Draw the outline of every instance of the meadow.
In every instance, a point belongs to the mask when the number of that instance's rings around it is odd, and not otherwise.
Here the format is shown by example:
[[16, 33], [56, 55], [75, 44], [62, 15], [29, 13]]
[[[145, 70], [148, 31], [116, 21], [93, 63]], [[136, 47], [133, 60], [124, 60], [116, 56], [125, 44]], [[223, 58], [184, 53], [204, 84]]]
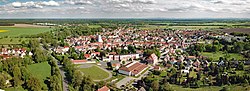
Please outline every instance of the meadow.
[[[195, 88], [197, 89], [193, 88], [187, 88], [181, 87], [177, 85], [171, 85], [172, 89], [174, 89], [176, 91], [224, 91], [222, 89], [224, 88], [221, 86], [213, 86], [205, 87]], [[232, 85], [228, 86], [223, 86], [229, 90], [226, 91], [249, 91], [250, 87], [248, 86], [245, 87], [236, 85]]]
[[1, 27], [0, 25], [0, 37], [6, 37], [4, 36], [14, 37], [24, 35], [31, 35], [38, 34], [44, 32], [50, 31], [52, 28], [46, 27]]
[[42, 62], [44, 63], [39, 63], [33, 64], [28, 66], [27, 68], [31, 73], [33, 75], [39, 79], [40, 79], [40, 81], [42, 85], [42, 87], [47, 87], [45, 83], [44, 82], [47, 78], [47, 77], [51, 76], [51, 66], [46, 62]]
[[245, 59], [243, 55], [234, 53], [230, 53], [226, 54], [226, 53], [219, 51], [221, 52], [204, 52], [200, 53], [204, 56], [205, 56], [209, 58], [212, 58], [212, 60], [217, 61], [218, 61], [220, 57], [227, 57], [229, 60], [233, 58], [239, 60], [244, 60]]
[[[44, 82], [47, 78], [48, 77], [52, 74], [50, 74], [51, 72], [51, 66], [46, 62], [42, 62], [44, 63], [38, 63], [30, 65], [27, 66], [27, 68], [31, 74], [39, 79], [42, 85], [42, 87], [47, 87], [47, 86]], [[10, 88], [3, 89], [6, 91], [29, 91], [27, 90], [22, 87], [15, 87], [17, 88], [12, 87]]]
[[93, 67], [85, 68], [80, 68], [80, 71], [84, 73], [84, 75], [87, 75], [94, 80], [101, 80], [107, 78], [108, 78], [109, 74], [103, 70], [96, 66], [91, 66]]
[[17, 44], [22, 44], [23, 40], [25, 43], [29, 42], [30, 38], [0, 38], [0, 45], [4, 45]]

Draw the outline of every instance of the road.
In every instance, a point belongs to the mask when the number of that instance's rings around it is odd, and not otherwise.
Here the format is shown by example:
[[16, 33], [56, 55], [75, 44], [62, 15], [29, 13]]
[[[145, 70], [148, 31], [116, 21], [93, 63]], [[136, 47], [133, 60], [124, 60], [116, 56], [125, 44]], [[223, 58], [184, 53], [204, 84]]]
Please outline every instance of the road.
[[[54, 55], [53, 57], [49, 52], [48, 54], [57, 62], [58, 68], [59, 66], [61, 76], [62, 76], [63, 90], [64, 91], [69, 91], [68, 88], [68, 82], [67, 82], [65, 73], [66, 73], [63, 69], [62, 71], [62, 67], [63, 67], [55, 57], [54, 59]], [[42, 50], [46, 50], [47, 51], [43, 46], [41, 43], [40, 46]]]
[[51, 55], [54, 60], [56, 60], [58, 67], [59, 67], [61, 76], [62, 76], [63, 88], [64, 91], [68, 91], [68, 83], [66, 79], [66, 74], [65, 76], [66, 72], [61, 68], [63, 67], [56, 58], [55, 58]]
[[128, 83], [133, 80], [136, 81], [141, 80], [141, 78], [147, 76], [147, 75], [149, 72], [149, 70], [148, 70], [142, 74], [138, 77], [137, 78], [129, 76], [127, 76], [123, 79], [116, 83], [116, 87], [119, 88], [121, 88], [122, 85], [126, 86], [126, 83]]

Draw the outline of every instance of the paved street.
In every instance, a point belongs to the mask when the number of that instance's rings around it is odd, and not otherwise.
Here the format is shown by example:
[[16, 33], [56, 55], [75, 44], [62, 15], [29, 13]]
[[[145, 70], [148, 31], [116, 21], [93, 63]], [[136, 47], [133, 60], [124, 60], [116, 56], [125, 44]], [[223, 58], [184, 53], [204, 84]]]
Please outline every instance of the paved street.
[[129, 77], [128, 76], [124, 78], [123, 79], [116, 83], [116, 87], [119, 88], [123, 85], [125, 86], [126, 84], [127, 83], [135, 78]]
[[125, 84], [132, 80], [139, 81], [137, 80], [141, 80], [141, 78], [147, 76], [147, 75], [149, 72], [149, 70], [147, 70], [147, 71], [140, 75], [140, 77], [136, 78], [135, 77], [127, 76], [123, 79], [116, 83], [116, 87], [119, 88], [123, 85], [127, 85]]

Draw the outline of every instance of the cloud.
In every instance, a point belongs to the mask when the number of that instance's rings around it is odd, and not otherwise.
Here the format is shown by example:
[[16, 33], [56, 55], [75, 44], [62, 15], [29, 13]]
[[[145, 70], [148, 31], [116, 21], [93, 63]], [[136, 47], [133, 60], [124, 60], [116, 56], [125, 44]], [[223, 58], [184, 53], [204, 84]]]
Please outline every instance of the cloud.
[[49, 2], [44, 1], [40, 3], [41, 5], [46, 6], [58, 6], [61, 5], [57, 2], [53, 1], [47, 1]]
[[91, 1], [85, 0], [65, 0], [65, 2], [63, 3], [67, 4], [78, 5], [82, 5], [93, 4]]
[[30, 1], [26, 2], [13, 2], [11, 5], [15, 8], [43, 8], [45, 6], [59, 6], [60, 4], [59, 3], [54, 1], [50, 1], [46, 2], [47, 1], [39, 2]]
[[[249, 15], [250, 9], [250, 0], [58, 0], [42, 1], [44, 0], [24, 1], [20, 0], [18, 1], [5, 3], [2, 5], [0, 5], [0, 11], [8, 14], [12, 14], [16, 12], [23, 12], [23, 14], [32, 14], [33, 11], [37, 13], [33, 15], [39, 15], [39, 12], [57, 15], [59, 16], [61, 15], [70, 16], [91, 17], [95, 16], [96, 17], [100, 17], [104, 16], [108, 17], [112, 17], [114, 16], [119, 17], [119, 15], [122, 17], [178, 17], [183, 17], [187, 16], [198, 17], [196, 16], [204, 17], [202, 16], [211, 17], [218, 17], [212, 14], [221, 14], [220, 17], [227, 17], [230, 13], [232, 15], [239, 16], [240, 14]], [[86, 15], [87, 12], [90, 15]], [[177, 15], [181, 13], [181, 15]], [[4, 15], [0, 15], [0, 17]]]

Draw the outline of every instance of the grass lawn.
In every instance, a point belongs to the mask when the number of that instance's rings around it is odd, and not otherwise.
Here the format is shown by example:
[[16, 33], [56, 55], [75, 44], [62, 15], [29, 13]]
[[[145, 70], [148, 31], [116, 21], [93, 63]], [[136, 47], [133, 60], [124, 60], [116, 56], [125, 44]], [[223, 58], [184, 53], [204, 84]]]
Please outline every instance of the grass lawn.
[[213, 29], [217, 29], [221, 27], [222, 26], [170, 26], [169, 28], [181, 30], [187, 30], [185, 29], [192, 30], [197, 30], [201, 29], [204, 30]]
[[15, 88], [11, 87], [13, 88], [7, 88], [3, 90], [8, 91], [29, 91], [24, 89], [25, 88], [19, 87]]
[[51, 29], [52, 28], [42, 27], [0, 27], [0, 30], [4, 32], [0, 32], [0, 37], [9, 36], [13, 37], [14, 36], [29, 35], [38, 34], [44, 32], [50, 31]]
[[88, 25], [89, 28], [100, 28], [102, 26], [98, 25]]
[[[220, 51], [221, 52], [202, 52], [202, 55], [208, 57], [213, 59], [211, 60], [218, 61], [220, 57], [225, 57], [226, 55], [226, 54]], [[238, 60], [242, 60], [245, 59], [243, 55], [234, 53], [228, 53], [228, 55], [227, 59], [231, 59], [234, 58]]]
[[99, 68], [100, 67], [94, 66], [87, 68], [80, 68], [80, 70], [85, 74], [83, 75], [88, 75], [89, 76], [94, 80], [101, 80], [109, 77], [109, 74], [105, 71], [104, 70]]
[[22, 41], [27, 42], [31, 39], [29, 38], [0, 38], [0, 45], [4, 45], [15, 44], [22, 44]]
[[[222, 85], [221, 87], [217, 86], [203, 87], [195, 89], [191, 88], [184, 88], [180, 86], [176, 85], [170, 85], [172, 86], [172, 90], [173, 89], [176, 91], [220, 91], [223, 87]], [[249, 91], [249, 86], [247, 87], [232, 85], [231, 86], [227, 86], [225, 87], [229, 89], [229, 91]]]
[[29, 71], [30, 71], [32, 75], [40, 79], [40, 83], [41, 82], [43, 86], [45, 86], [47, 85], [43, 82], [45, 81], [47, 77], [51, 76], [51, 66], [46, 62], [42, 62], [44, 63], [38, 63], [30, 65], [27, 67]]

